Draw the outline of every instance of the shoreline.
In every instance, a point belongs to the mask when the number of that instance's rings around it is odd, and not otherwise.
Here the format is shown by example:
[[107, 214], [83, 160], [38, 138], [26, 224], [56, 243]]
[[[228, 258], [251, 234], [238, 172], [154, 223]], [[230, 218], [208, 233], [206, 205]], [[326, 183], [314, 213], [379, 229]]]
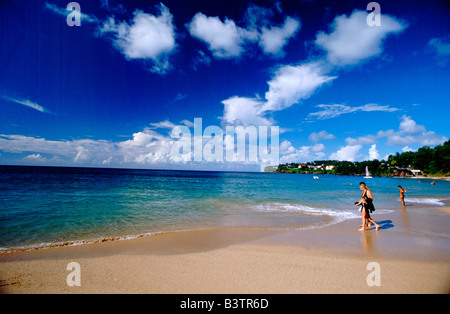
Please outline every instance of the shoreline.
[[207, 228], [200, 228], [186, 229], [172, 230], [153, 232], [135, 235], [119, 236], [114, 236], [88, 240], [75, 240], [41, 244], [19, 247], [4, 248], [0, 250], [0, 262], [3, 254], [3, 256], [7, 256], [8, 254], [32, 252], [36, 252], [44, 250], [78, 247], [115, 242], [125, 242], [140, 239], [170, 236], [176, 234], [183, 235], [181, 234], [208, 232], [232, 232], [236, 231], [247, 232], [260, 232], [264, 233], [269, 232], [284, 231], [281, 229], [259, 228], [249, 229], [251, 228], [216, 227], [218, 228], [211, 227]]
[[123, 241], [127, 241], [145, 238], [151, 238], [161, 236], [166, 236], [174, 234], [179, 234], [209, 232], [234, 232], [239, 231], [243, 232], [264, 233], [271, 233], [308, 230], [325, 228], [335, 224], [343, 223], [338, 220], [320, 225], [313, 225], [306, 227], [291, 228], [289, 227], [238, 227], [202, 227], [186, 229], [177, 229], [158, 231], [145, 233], [134, 235], [114, 236], [102, 237], [94, 239], [78, 240], [72, 240], [57, 242], [45, 243], [26, 246], [21, 246], [5, 248], [0, 248], [0, 261], [2, 255], [6, 254], [28, 252], [69, 247], [74, 247], [104, 243]]
[[[124, 241], [176, 234], [180, 234], [192, 232], [206, 232], [210, 231], [223, 232], [232, 231], [269, 233], [305, 231], [306, 230], [319, 229], [326, 228], [333, 225], [342, 223], [347, 220], [351, 220], [356, 218], [347, 218], [341, 219], [333, 217], [331, 222], [327, 222], [320, 225], [313, 224], [308, 226], [296, 227], [242, 227], [237, 226], [223, 227], [218, 226], [214, 227], [196, 227], [184, 229], [172, 229], [136, 234], [111, 236], [88, 239], [76, 240], [69, 240], [65, 241], [36, 244], [20, 246], [4, 248], [0, 248], [0, 258], [4, 254], [39, 251], [42, 250], [63, 248], [68, 247], [74, 247], [112, 242]], [[385, 210], [381, 209], [377, 212], [390, 212], [393, 210]]]
[[[379, 232], [373, 230], [362, 232], [357, 231], [360, 219], [351, 219], [321, 228], [305, 230], [278, 231], [272, 230], [212, 229], [183, 231], [133, 239], [21, 252], [0, 254], [0, 293], [212, 293], [448, 293], [450, 286], [450, 245], [447, 225], [450, 219], [447, 208], [407, 206], [406, 212], [398, 210], [372, 217], [383, 226]], [[368, 273], [366, 267], [369, 262], [379, 262], [382, 270], [382, 287], [368, 287], [365, 280]], [[66, 283], [67, 272], [66, 265], [74, 261], [81, 265], [82, 287], [68, 287]]]
[[[34, 252], [44, 250], [75, 247], [114, 242], [121, 242], [139, 239], [165, 236], [175, 234], [181, 234], [193, 232], [236, 232], [234, 231], [261, 233], [280, 233], [299, 232], [313, 230], [319, 230], [332, 227], [332, 225], [349, 223], [347, 221], [357, 220], [361, 218], [352, 217], [350, 218], [339, 219], [320, 225], [313, 225], [306, 227], [285, 227], [234, 227], [202, 227], [182, 229], [171, 229], [138, 234], [120, 235], [78, 240], [71, 240], [19, 246], [4, 248], [0, 248], [0, 262], [2, 256], [13, 253]], [[445, 205], [439, 206], [428, 204], [415, 203], [413, 200], [408, 206], [420, 207], [422, 209], [428, 208], [433, 208], [449, 215], [450, 215], [450, 199], [443, 200]], [[395, 211], [395, 209], [378, 209], [375, 215], [387, 215]]]

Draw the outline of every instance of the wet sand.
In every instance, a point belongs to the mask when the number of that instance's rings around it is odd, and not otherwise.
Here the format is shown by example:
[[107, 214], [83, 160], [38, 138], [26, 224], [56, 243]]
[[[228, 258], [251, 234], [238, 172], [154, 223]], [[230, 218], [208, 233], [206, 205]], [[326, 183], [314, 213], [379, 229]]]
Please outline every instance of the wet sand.
[[[442, 208], [407, 206], [406, 211], [396, 210], [387, 214], [376, 214], [372, 217], [381, 225], [380, 231], [357, 231], [361, 219], [354, 219], [318, 229], [285, 231], [269, 230], [211, 229], [168, 233], [144, 238], [76, 246], [44, 249], [27, 252], [0, 254], [0, 293], [164, 293], [200, 294], [207, 293], [241, 294], [298, 293], [448, 293], [450, 286], [450, 237], [448, 225], [450, 218], [448, 207]], [[81, 287], [68, 287], [66, 280], [71, 271], [66, 270], [70, 261], [80, 264]], [[381, 286], [368, 286], [367, 279], [374, 269], [367, 268], [370, 262], [376, 262], [380, 267], [379, 277]]]

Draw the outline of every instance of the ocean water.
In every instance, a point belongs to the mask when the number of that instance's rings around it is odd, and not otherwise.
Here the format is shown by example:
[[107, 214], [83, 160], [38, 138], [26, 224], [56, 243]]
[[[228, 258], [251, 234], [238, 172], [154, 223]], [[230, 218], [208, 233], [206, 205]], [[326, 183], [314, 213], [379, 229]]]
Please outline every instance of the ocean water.
[[279, 229], [284, 230], [295, 229], [318, 228], [348, 219], [359, 218], [359, 210], [352, 204], [360, 199], [361, 193], [358, 187], [359, 182], [365, 181], [374, 194], [377, 214], [400, 208], [397, 185], [402, 185], [407, 191], [406, 202], [415, 206], [444, 206], [444, 202], [450, 198], [450, 181], [440, 181], [432, 186], [430, 180], [384, 178], [365, 179], [358, 176], [344, 176], [324, 175], [315, 180], [312, 175], [259, 173], [210, 172], [67, 168], [30, 167], [0, 167], [0, 250], [32, 247], [64, 242], [91, 241], [113, 237], [132, 237], [178, 230], [209, 228]]

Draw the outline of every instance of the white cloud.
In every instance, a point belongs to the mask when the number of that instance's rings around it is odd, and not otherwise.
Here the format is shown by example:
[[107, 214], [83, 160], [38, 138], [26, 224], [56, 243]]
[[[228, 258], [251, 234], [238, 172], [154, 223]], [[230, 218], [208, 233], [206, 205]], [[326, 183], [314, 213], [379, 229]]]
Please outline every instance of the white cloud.
[[322, 144], [316, 144], [312, 146], [302, 146], [298, 149], [293, 146], [291, 142], [284, 140], [280, 145], [280, 164], [296, 162], [306, 162], [321, 159], [323, 159], [325, 155], [324, 151], [326, 147]]
[[115, 142], [103, 140], [93, 140], [85, 139], [68, 141], [64, 140], [53, 141], [42, 138], [31, 137], [20, 135], [0, 135], [0, 150], [6, 152], [19, 154], [26, 152], [32, 152], [33, 154], [26, 156], [24, 160], [29, 161], [53, 161], [43, 158], [41, 154], [45, 154], [54, 156], [53, 160], [58, 157], [60, 162], [70, 165], [97, 166], [98, 165], [143, 165], [155, 163], [168, 163], [172, 160], [170, 153], [174, 140], [168, 136], [164, 136], [148, 128], [134, 134], [132, 139], [120, 142]]
[[258, 98], [252, 98], [235, 96], [223, 101], [224, 107], [224, 113], [222, 117], [222, 121], [229, 124], [238, 123], [245, 125], [271, 125], [274, 123], [273, 119], [266, 117], [270, 113], [288, 108], [304, 99], [309, 98], [319, 87], [335, 78], [324, 75], [320, 64], [314, 63], [301, 64], [303, 65], [293, 66], [289, 65], [280, 67], [275, 73], [273, 78], [268, 83], [269, 89], [265, 94], [265, 100]]
[[386, 145], [397, 146], [414, 145], [414, 144], [422, 146], [436, 146], [441, 144], [448, 140], [448, 138], [444, 136], [438, 135], [433, 131], [432, 131], [411, 135], [402, 135], [401, 133], [395, 132], [387, 136], [387, 140]]
[[166, 129], [171, 130], [175, 128], [177, 126], [181, 124], [186, 126], [189, 128], [190, 128], [194, 127], [194, 123], [188, 120], [184, 120], [180, 121], [180, 124], [176, 124], [168, 120], [165, 120], [160, 122], [154, 123], [150, 123], [151, 127], [147, 129], [153, 130], [154, 129]]
[[264, 117], [261, 111], [264, 103], [263, 101], [258, 99], [252, 98], [240, 97], [237, 96], [229, 98], [221, 102], [224, 104], [224, 113], [221, 119], [224, 123], [229, 124], [241, 124], [245, 126], [252, 125], [260, 126], [261, 125], [272, 125], [273, 121]]
[[362, 145], [347, 145], [349, 146], [342, 147], [336, 152], [331, 154], [329, 157], [330, 160], [351, 161], [356, 161], [358, 153], [362, 147]]
[[308, 138], [313, 142], [317, 143], [318, 142], [323, 139], [326, 140], [335, 139], [336, 137], [332, 134], [328, 133], [328, 132], [324, 130], [317, 133], [315, 132], [311, 133]]
[[373, 144], [377, 142], [377, 136], [373, 135], [368, 135], [366, 136], [362, 136], [357, 138], [357, 139], [349, 137], [345, 140], [348, 145], [355, 145], [362, 144], [360, 145], [369, 144]]
[[47, 154], [62, 157], [72, 162], [81, 163], [89, 160], [89, 164], [97, 164], [112, 155], [116, 148], [112, 142], [103, 140], [97, 140], [97, 141], [86, 139], [68, 141], [66, 140], [54, 141], [45, 139], [20, 135], [0, 135], [0, 150], [5, 152], [16, 153], [20, 153], [29, 152], [34, 153], [35, 157], [41, 154]]
[[52, 113], [51, 111], [45, 108], [40, 105], [29, 100], [23, 99], [17, 99], [6, 96], [1, 97], [7, 101], [17, 103], [33, 109], [43, 113]]
[[173, 129], [176, 125], [173, 123], [167, 120], [164, 121], [156, 123], [152, 123], [150, 124], [153, 128], [158, 129]]
[[283, 27], [273, 27], [269, 29], [265, 27], [262, 29], [260, 37], [260, 44], [265, 54], [271, 54], [277, 56], [284, 56], [283, 48], [287, 43], [299, 30], [301, 26], [300, 21], [290, 17], [286, 17]]
[[408, 146], [406, 146], [402, 148], [402, 152], [414, 152], [417, 151], [413, 149]]
[[116, 154], [120, 162], [125, 163], [144, 165], [148, 165], [162, 163], [169, 163], [173, 161], [171, 153], [174, 140], [168, 136], [164, 136], [148, 128], [147, 128], [142, 131], [133, 134], [133, 139], [122, 142], [116, 143], [118, 150]]
[[379, 153], [377, 149], [376, 144], [374, 144], [370, 147], [369, 152], [369, 160], [373, 160], [381, 158], [380, 157]]
[[195, 15], [187, 26], [191, 36], [206, 43], [209, 49], [215, 58], [224, 59], [238, 58], [242, 56], [249, 44], [258, 43], [262, 50], [265, 54], [280, 57], [284, 55], [283, 48], [286, 46], [290, 39], [294, 37], [302, 25], [299, 20], [292, 17], [286, 17], [283, 25], [279, 26], [271, 25], [274, 14], [274, 10], [250, 4], [243, 18], [245, 26], [240, 27], [233, 19], [225, 18], [223, 22], [218, 16], [211, 17], [199, 12]]
[[155, 16], [136, 9], [134, 13], [133, 21], [129, 24], [125, 21], [121, 22], [116, 22], [115, 18], [111, 17], [105, 22], [99, 30], [100, 34], [104, 36], [112, 33], [112, 38], [114, 46], [128, 59], [151, 60], [153, 64], [152, 71], [158, 73], [165, 73], [170, 66], [168, 58], [170, 54], [176, 49], [175, 28], [173, 24], [173, 17], [168, 8], [160, 3], [160, 16]]
[[296, 152], [296, 149], [293, 147], [291, 142], [286, 140], [284, 140], [280, 145], [280, 154], [283, 155], [288, 155], [292, 154]]
[[[97, 30], [95, 35], [101, 37], [110, 37], [115, 48], [121, 52], [127, 60], [141, 60], [151, 64], [150, 71], [157, 73], [164, 74], [170, 68], [169, 57], [175, 50], [176, 46], [176, 38], [175, 27], [173, 23], [173, 17], [168, 8], [161, 3], [158, 7], [160, 13], [159, 17], [140, 10], [135, 10], [133, 14], [133, 19], [129, 24], [125, 21], [116, 21], [114, 15], [103, 21], [91, 14], [81, 13], [81, 20], [98, 25]], [[101, 0], [101, 7], [110, 12], [124, 13], [126, 10], [122, 4], [115, 5], [111, 5], [109, 0]], [[69, 12], [64, 8], [60, 8], [55, 5], [46, 2], [44, 6], [47, 9], [66, 18]]]
[[304, 99], [309, 98], [322, 85], [335, 79], [337, 77], [332, 77], [325, 75], [322, 64], [315, 62], [307, 63], [296, 66], [288, 65], [280, 67], [275, 73], [275, 76], [268, 82], [269, 88], [265, 95], [267, 101], [263, 107], [263, 111], [276, 111], [288, 108]]
[[40, 161], [47, 160], [39, 154], [32, 154], [30, 155], [29, 155], [23, 158], [23, 160]]
[[400, 120], [399, 129], [396, 131], [392, 129], [378, 131], [376, 135], [367, 135], [356, 138], [352, 138], [350, 137], [346, 139], [347, 147], [352, 147], [370, 144], [372, 145], [369, 151], [370, 159], [374, 159], [373, 157], [379, 156], [376, 146], [376, 143], [382, 139], [386, 139], [385, 144], [391, 146], [402, 146], [402, 151], [413, 151], [408, 145], [427, 146], [436, 146], [441, 144], [448, 140], [448, 138], [444, 136], [436, 134], [434, 131], [427, 131], [425, 126], [417, 124], [410, 116], [403, 115]]
[[[333, 26], [333, 30], [330, 34], [320, 33], [317, 36], [316, 44], [328, 52], [328, 62], [322, 60], [295, 65], [287, 65], [281, 66], [276, 70], [272, 79], [268, 81], [269, 88], [265, 95], [265, 99], [241, 97], [236, 96], [228, 99], [223, 102], [225, 106], [222, 120], [227, 123], [234, 123], [238, 121], [244, 124], [268, 124], [274, 122], [267, 115], [290, 107], [310, 97], [323, 85], [334, 80], [338, 76], [330, 76], [329, 73], [338, 65], [355, 64], [363, 60], [381, 53], [383, 40], [388, 34], [402, 31], [407, 26], [384, 14], [381, 27], [370, 28], [366, 22], [367, 12], [354, 11], [350, 17], [342, 16], [336, 17]], [[253, 31], [261, 27], [260, 44], [266, 52], [279, 52], [284, 43], [284, 38], [288, 38], [300, 29], [300, 22], [287, 17], [283, 27], [268, 27], [271, 16], [268, 11], [255, 6], [250, 6], [247, 12], [247, 20]], [[339, 104], [316, 106], [322, 109], [318, 112], [310, 113], [307, 119], [327, 119], [336, 117], [342, 114], [360, 111], [365, 112], [394, 112], [401, 109], [375, 104], [368, 104], [356, 107]], [[234, 35], [235, 40], [230, 40], [234, 45], [237, 55], [241, 53], [240, 45], [244, 40], [238, 40], [238, 28], [234, 22], [226, 21], [230, 26], [230, 33]], [[225, 24], [215, 17], [212, 21], [223, 28]], [[209, 19], [205, 16], [198, 14], [205, 22]], [[272, 41], [271, 34], [276, 37]], [[218, 40], [211, 35], [211, 39]], [[359, 28], [353, 31], [353, 27]]]
[[401, 109], [393, 107], [387, 106], [389, 105], [384, 106], [376, 104], [367, 104], [362, 106], [352, 107], [347, 105], [339, 104], [322, 104], [315, 106], [318, 108], [323, 109], [319, 111], [308, 114], [308, 119], [315, 119], [322, 120], [334, 118], [344, 114], [352, 113], [360, 111], [363, 112], [373, 112], [377, 111], [382, 112], [393, 112], [401, 110]]
[[399, 129], [396, 131], [392, 129], [378, 131], [376, 135], [367, 135], [356, 138], [349, 137], [345, 140], [348, 146], [342, 148], [337, 152], [331, 155], [329, 159], [334, 159], [354, 161], [362, 145], [372, 145], [369, 149], [369, 160], [378, 159], [381, 157], [378, 151], [376, 143], [385, 138], [385, 145], [392, 146], [401, 146], [403, 152], [410, 151], [415, 151], [408, 145], [415, 145], [420, 147], [425, 146], [436, 146], [441, 144], [448, 140], [446, 136], [438, 135], [432, 131], [427, 131], [425, 126], [417, 124], [410, 116], [403, 115], [400, 120]]
[[223, 22], [217, 17], [209, 17], [201, 13], [197, 13], [189, 24], [188, 26], [190, 35], [208, 44], [208, 47], [216, 58], [228, 58], [239, 57], [243, 51], [243, 47], [242, 46], [247, 39], [255, 39], [255, 34], [238, 27], [233, 20], [227, 19]]
[[444, 136], [438, 135], [433, 131], [427, 131], [425, 127], [426, 126], [418, 125], [410, 116], [402, 115], [400, 125], [398, 131], [390, 130], [384, 131], [380, 131], [377, 133], [377, 137], [380, 138], [386, 137], [387, 139], [386, 145], [397, 146], [417, 145], [424, 146], [436, 146], [441, 144], [445, 142], [448, 138]]
[[[216, 155], [210, 153], [213, 147], [216, 152], [218, 148], [222, 147], [224, 152], [223, 142], [235, 141], [229, 136], [222, 137], [218, 142], [220, 146], [212, 146], [212, 139], [207, 136], [199, 137], [188, 128], [193, 126], [192, 122], [185, 120], [165, 135], [164, 135], [151, 128], [168, 129], [176, 125], [167, 120], [157, 123], [152, 123], [151, 126], [133, 134], [131, 138], [119, 141], [80, 139], [76, 140], [53, 140], [21, 135], [10, 135], [0, 134], [0, 151], [19, 155], [29, 153], [20, 160], [28, 162], [26, 164], [77, 166], [149, 167], [155, 168], [208, 169], [239, 169], [244, 170], [250, 167], [259, 168], [259, 165], [277, 163], [279, 159], [277, 154], [264, 153], [258, 144], [248, 142], [242, 150], [238, 149], [234, 159], [228, 159], [229, 154], [225, 157], [219, 154], [215, 160]], [[250, 155], [250, 149], [257, 152], [256, 159], [245, 158]], [[200, 160], [194, 160], [196, 148], [201, 150]], [[271, 138], [275, 135], [271, 130]], [[256, 149], [250, 145], [257, 145]], [[207, 132], [205, 128], [202, 132]]]
[[402, 119], [400, 123], [399, 129], [399, 133], [404, 134], [414, 134], [426, 131], [425, 127], [421, 125], [419, 125], [413, 120], [409, 116], [403, 115], [401, 119]]
[[354, 65], [364, 60], [377, 56], [383, 52], [383, 42], [388, 34], [401, 32], [408, 26], [404, 23], [384, 13], [381, 17], [381, 26], [370, 27], [366, 24], [367, 12], [355, 10], [348, 18], [346, 15], [337, 16], [332, 25], [332, 31], [328, 34], [321, 32], [317, 33], [315, 44], [327, 52], [327, 60], [332, 64], [338, 66]]

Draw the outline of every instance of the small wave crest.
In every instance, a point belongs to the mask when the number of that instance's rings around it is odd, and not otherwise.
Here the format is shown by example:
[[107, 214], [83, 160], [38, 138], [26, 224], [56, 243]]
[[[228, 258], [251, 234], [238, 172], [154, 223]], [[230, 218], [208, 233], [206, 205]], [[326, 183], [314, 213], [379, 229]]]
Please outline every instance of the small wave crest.
[[0, 247], [0, 254], [5, 253], [12, 253], [28, 251], [34, 251], [42, 249], [57, 248], [71, 246], [77, 246], [89, 244], [93, 244], [107, 242], [126, 240], [141, 238], [155, 235], [160, 233], [156, 232], [154, 233], [147, 233], [134, 235], [109, 237], [100, 238], [92, 240], [84, 240], [68, 241], [47, 243], [43, 243], [35, 245], [11, 247]]
[[444, 199], [428, 198], [408, 198], [404, 200], [407, 202], [409, 202], [421, 204], [439, 206], [445, 206]]
[[255, 211], [263, 212], [278, 213], [300, 213], [309, 215], [322, 216], [329, 216], [337, 219], [341, 221], [349, 219], [359, 218], [360, 217], [356, 211], [337, 210], [333, 209], [321, 208], [312, 207], [301, 204], [295, 204], [273, 203], [264, 204], [256, 205], [254, 208]]

